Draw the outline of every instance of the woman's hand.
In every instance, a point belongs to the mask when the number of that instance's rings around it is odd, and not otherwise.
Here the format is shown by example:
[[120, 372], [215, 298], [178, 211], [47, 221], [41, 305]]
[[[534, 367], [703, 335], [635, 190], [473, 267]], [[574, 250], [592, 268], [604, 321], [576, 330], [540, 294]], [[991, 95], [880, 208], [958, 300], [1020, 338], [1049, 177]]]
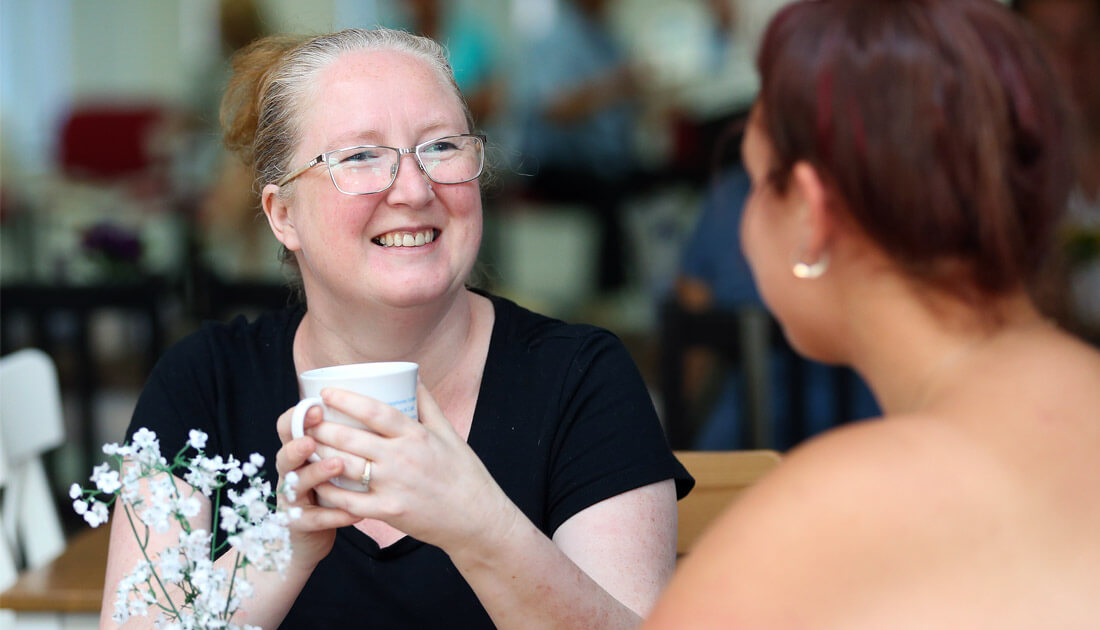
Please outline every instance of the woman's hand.
[[370, 432], [335, 423], [322, 423], [310, 432], [321, 444], [338, 445], [343, 457], [357, 459], [344, 462], [344, 477], [358, 481], [367, 459], [371, 460], [370, 491], [366, 493], [345, 490], [326, 483], [315, 490], [328, 503], [365, 518], [378, 519], [411, 536], [446, 550], [469, 544], [473, 540], [492, 540], [505, 534], [521, 514], [498, 486], [475, 453], [457, 433], [424, 385], [418, 384], [418, 422], [382, 402], [347, 391], [331, 388], [323, 390], [321, 395], [326, 405], [361, 421]]
[[[280, 508], [300, 507], [302, 512], [299, 518], [290, 520], [289, 524], [293, 554], [293, 564], [309, 572], [331, 551], [337, 528], [354, 524], [360, 518], [342, 510], [318, 506], [316, 498], [316, 488], [344, 472], [344, 462], [338, 458], [324, 459], [318, 462], [309, 462], [309, 456], [318, 448], [315, 440], [309, 435], [292, 440], [290, 426], [291, 408], [280, 416], [277, 422], [277, 431], [283, 445], [276, 454], [276, 466], [279, 476], [279, 487], [283, 487], [288, 473], [294, 472], [298, 479], [294, 490], [295, 500], [291, 501], [281, 492], [278, 497]], [[307, 429], [322, 424], [320, 408], [314, 407], [307, 412], [304, 423]]]

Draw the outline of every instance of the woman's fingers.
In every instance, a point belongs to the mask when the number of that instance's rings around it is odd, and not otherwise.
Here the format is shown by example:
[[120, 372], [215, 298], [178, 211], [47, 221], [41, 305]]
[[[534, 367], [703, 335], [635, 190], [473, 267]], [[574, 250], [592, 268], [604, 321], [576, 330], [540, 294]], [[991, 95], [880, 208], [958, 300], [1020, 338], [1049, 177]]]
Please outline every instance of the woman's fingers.
[[[278, 417], [276, 428], [280, 439], [284, 445], [294, 439], [291, 432], [291, 418], [294, 410], [293, 406]], [[304, 419], [303, 426], [308, 434], [312, 428], [322, 423], [323, 419], [323, 414], [320, 407], [315, 406], [307, 410]]]
[[453, 426], [443, 413], [441, 409], [425, 385], [418, 380], [417, 385], [417, 400], [418, 412], [420, 423], [436, 432], [450, 433], [454, 433]]
[[307, 531], [331, 530], [352, 525], [361, 520], [362, 518], [338, 508], [313, 507], [304, 510], [299, 518], [295, 519], [297, 528]]
[[316, 485], [341, 474], [343, 470], [343, 462], [338, 459], [327, 459], [317, 462], [309, 463], [309, 457], [316, 449], [316, 441], [307, 436], [290, 441], [282, 447], [276, 454], [276, 467], [281, 477], [285, 477], [287, 473], [292, 471], [296, 473], [298, 477], [297, 492], [304, 492], [312, 489]]
[[[320, 444], [315, 452], [323, 461], [331, 459], [341, 461], [343, 465], [343, 471], [342, 476], [350, 481], [359, 482], [364, 471], [367, 456], [359, 455], [360, 451], [353, 446], [342, 442], [336, 442], [342, 444], [342, 448], [348, 450], [337, 449]], [[350, 429], [362, 433], [366, 432], [361, 429]]]
[[394, 437], [400, 435], [414, 421], [389, 405], [375, 399], [345, 390], [334, 388], [325, 388], [320, 394], [326, 405], [360, 422], [370, 430], [385, 437]]

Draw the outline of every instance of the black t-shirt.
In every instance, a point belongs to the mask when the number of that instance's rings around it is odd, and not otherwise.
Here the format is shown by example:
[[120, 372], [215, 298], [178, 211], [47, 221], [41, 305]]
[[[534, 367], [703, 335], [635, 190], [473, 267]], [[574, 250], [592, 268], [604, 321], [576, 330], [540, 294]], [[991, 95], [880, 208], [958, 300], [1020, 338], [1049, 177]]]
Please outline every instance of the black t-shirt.
[[[671, 453], [641, 377], [621, 342], [611, 333], [592, 326], [567, 324], [530, 312], [503, 298], [489, 296], [495, 307], [495, 321], [468, 442], [505, 493], [548, 536], [573, 515], [602, 500], [665, 479], [675, 478], [679, 498], [686, 494], [694, 482]], [[305, 309], [299, 307], [265, 315], [250, 324], [240, 317], [228, 324], [208, 324], [173, 347], [156, 365], [138, 402], [128, 433], [144, 426], [156, 432], [163, 452], [169, 457], [185, 445], [190, 428], [207, 432], [206, 455], [231, 455], [244, 462], [253, 451], [265, 456], [264, 478], [277, 481], [274, 458], [281, 445], [275, 429], [276, 418], [300, 399], [291, 345]], [[359, 627], [380, 628], [491, 628], [493, 624], [473, 592], [443, 551], [408, 536], [381, 550], [372, 539], [352, 527], [339, 529], [332, 552], [318, 565], [281, 626], [285, 628]]]

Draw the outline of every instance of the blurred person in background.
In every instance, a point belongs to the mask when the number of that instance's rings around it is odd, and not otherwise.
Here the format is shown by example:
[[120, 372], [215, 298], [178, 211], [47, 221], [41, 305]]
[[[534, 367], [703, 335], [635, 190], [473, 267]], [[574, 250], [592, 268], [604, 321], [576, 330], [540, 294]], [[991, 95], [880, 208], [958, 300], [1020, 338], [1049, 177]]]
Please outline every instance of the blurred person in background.
[[252, 186], [252, 176], [248, 166], [221, 145], [218, 129], [218, 107], [228, 79], [230, 59], [234, 53], [266, 34], [265, 19], [255, 0], [219, 0], [218, 7], [220, 54], [207, 67], [199, 80], [195, 82], [196, 110], [201, 118], [198, 132], [201, 136], [202, 158], [198, 163], [206, 172], [202, 175], [204, 183], [198, 205], [195, 224], [199, 261], [203, 270], [223, 279], [246, 278], [279, 278], [278, 249], [273, 247]]
[[744, 139], [743, 156], [753, 186], [742, 217], [741, 241], [761, 295], [796, 350], [813, 359], [852, 366], [870, 383], [885, 417], [836, 429], [799, 447], [719, 518], [678, 571], [645, 628], [1091, 627], [1100, 617], [1100, 474], [1100, 352], [1043, 318], [1027, 291], [1051, 247], [1070, 189], [1070, 126], [1043, 48], [1012, 12], [993, 0], [818, 0], [797, 2], [781, 11], [768, 28], [757, 60], [763, 85]]
[[[634, 628], [653, 603], [675, 564], [677, 497], [687, 493], [692, 481], [668, 447], [642, 379], [621, 342], [605, 330], [554, 321], [466, 285], [483, 235], [480, 178], [484, 169], [485, 137], [476, 134], [442, 49], [434, 41], [398, 30], [348, 30], [316, 37], [276, 36], [259, 40], [238, 54], [222, 109], [227, 144], [247, 158], [271, 229], [298, 274], [305, 303], [247, 320], [209, 324], [168, 351], [148, 379], [132, 418], [129, 435], [146, 426], [158, 435], [163, 453], [179, 452], [195, 428], [209, 434], [208, 455], [245, 462], [253, 452], [263, 455], [265, 478], [282, 484], [291, 472], [299, 479], [296, 499], [279, 498], [284, 507], [301, 507], [302, 517], [290, 523], [293, 558], [284, 580], [274, 574], [256, 574], [239, 622], [266, 627]], [[378, 401], [334, 388], [321, 393], [327, 405], [361, 421], [369, 432], [322, 421], [319, 408], [306, 415], [306, 437], [290, 439], [290, 411], [300, 398], [296, 375], [312, 368], [375, 361], [411, 361], [419, 364], [418, 421]], [[109, 619], [115, 585], [143, 554], [123, 518], [113, 520], [103, 621]], [[149, 540], [149, 555], [178, 540], [178, 526]], [[366, 492], [349, 491], [326, 482], [338, 476], [369, 485]], [[214, 502], [207, 500], [192, 526], [209, 530]]]
[[401, 4], [409, 16], [408, 30], [439, 42], [446, 50], [455, 75], [455, 80], [469, 107], [475, 123], [480, 128], [485, 128], [499, 113], [505, 91], [500, 65], [500, 37], [491, 31], [484, 20], [467, 3], [460, 0], [407, 0]]
[[534, 197], [552, 202], [581, 203], [597, 217], [600, 227], [598, 287], [606, 291], [620, 288], [626, 280], [623, 226], [620, 203], [631, 192], [630, 185], [639, 168], [634, 141], [640, 80], [626, 53], [608, 26], [610, 0], [566, 0], [558, 4], [554, 22], [525, 51], [513, 79], [520, 159], [533, 176], [528, 186]]

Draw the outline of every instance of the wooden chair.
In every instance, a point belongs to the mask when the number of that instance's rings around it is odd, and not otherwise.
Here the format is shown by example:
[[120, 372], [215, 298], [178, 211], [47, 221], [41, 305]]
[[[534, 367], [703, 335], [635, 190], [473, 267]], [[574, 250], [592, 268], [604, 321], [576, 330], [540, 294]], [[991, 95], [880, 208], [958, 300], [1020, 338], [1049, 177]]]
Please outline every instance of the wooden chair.
[[780, 463], [781, 457], [778, 452], [770, 450], [747, 450], [743, 451], [675, 451], [676, 456], [696, 481], [694, 489], [678, 503], [678, 525], [677, 554], [681, 556], [690, 552], [701, 535], [713, 520], [745, 490]]

